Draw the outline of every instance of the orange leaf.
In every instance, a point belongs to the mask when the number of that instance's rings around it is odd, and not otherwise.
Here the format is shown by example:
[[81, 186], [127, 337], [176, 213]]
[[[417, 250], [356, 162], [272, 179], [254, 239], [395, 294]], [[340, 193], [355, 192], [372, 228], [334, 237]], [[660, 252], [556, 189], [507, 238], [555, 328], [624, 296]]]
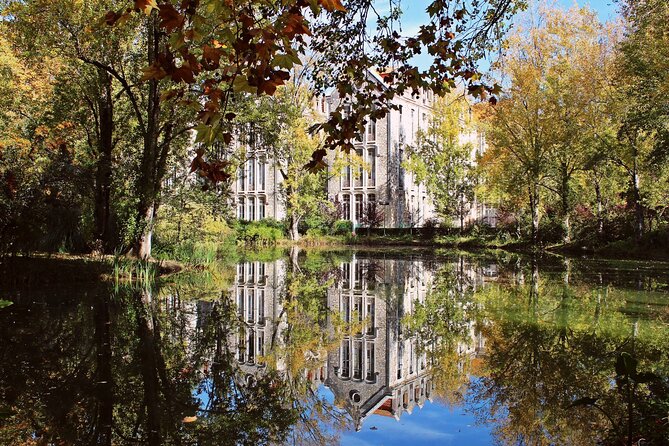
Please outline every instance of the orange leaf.
[[330, 12], [332, 12], [336, 10], [344, 12], [346, 12], [346, 9], [339, 0], [320, 0], [320, 4], [327, 10]]
[[158, 9], [158, 4], [157, 6], [156, 0], [135, 0], [135, 8], [141, 11], [147, 15], [151, 13], [153, 9]]
[[184, 24], [185, 18], [170, 4], [161, 4], [159, 7], [159, 15], [161, 19], [161, 26], [169, 32], [171, 32], [179, 28]]

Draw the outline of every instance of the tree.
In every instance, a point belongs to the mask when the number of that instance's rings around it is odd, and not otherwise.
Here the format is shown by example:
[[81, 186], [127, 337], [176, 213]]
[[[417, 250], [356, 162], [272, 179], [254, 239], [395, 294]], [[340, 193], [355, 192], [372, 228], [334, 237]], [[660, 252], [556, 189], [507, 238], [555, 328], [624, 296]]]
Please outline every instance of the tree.
[[447, 220], [458, 217], [460, 224], [460, 230], [464, 230], [464, 217], [473, 198], [473, 188], [476, 181], [474, 176], [472, 136], [476, 138], [471, 106], [464, 94], [453, 93], [438, 99], [434, 107], [434, 114], [426, 131], [419, 130], [415, 147], [409, 148], [409, 157], [405, 163], [408, 170], [414, 173], [417, 182], [424, 183], [435, 201], [437, 211], [441, 217]]
[[[193, 85], [197, 75], [204, 87], [199, 93], [200, 101], [192, 102], [199, 112], [198, 138], [209, 143], [218, 140], [229, 142], [232, 138], [231, 122], [236, 116], [228, 110], [233, 94], [243, 91], [259, 95], [271, 95], [290, 78], [290, 70], [301, 63], [300, 56], [314, 54], [317, 61], [310, 70], [310, 76], [318, 93], [335, 87], [341, 97], [355, 97], [356, 110], [344, 117], [342, 104], [319, 128], [326, 131], [325, 146], [350, 150], [357, 135], [363, 132], [367, 117], [379, 119], [386, 115], [394, 96], [422, 89], [430, 89], [440, 94], [450, 90], [456, 78], [468, 80], [469, 93], [484, 97], [498, 90], [480, 81], [475, 63], [494, 43], [493, 37], [503, 30], [505, 21], [523, 3], [510, 0], [489, 0], [471, 5], [465, 1], [447, 2], [435, 0], [426, 7], [429, 19], [416, 36], [405, 37], [392, 28], [401, 15], [398, 5], [392, 4], [388, 15], [379, 14], [372, 0], [352, 1], [326, 0], [252, 1], [240, 3], [213, 1], [209, 2], [185, 1], [179, 3], [135, 0], [135, 9], [148, 15], [153, 25], [171, 34], [169, 47], [164, 47], [164, 57], [150, 59], [145, 72], [148, 80], [157, 81], [165, 78]], [[390, 67], [396, 68], [386, 79], [387, 87], [382, 92], [366, 81], [367, 71], [372, 68]], [[104, 19], [111, 25], [127, 21], [133, 10], [111, 9]], [[422, 72], [411, 61], [422, 50], [434, 55], [434, 64]], [[327, 151], [315, 150], [309, 168], [323, 168]], [[367, 33], [369, 15], [376, 17], [376, 33]], [[214, 181], [218, 175], [209, 175]], [[374, 51], [368, 51], [370, 43]]]
[[573, 180], [576, 173], [584, 169], [586, 164], [597, 159], [586, 149], [591, 140], [591, 122], [596, 119], [606, 92], [606, 73], [610, 64], [612, 41], [597, 21], [594, 12], [584, 9], [573, 8], [565, 12], [540, 6], [535, 15], [530, 15], [527, 26], [518, 28], [506, 41], [507, 52], [495, 63], [495, 68], [509, 84], [499, 103], [491, 109], [489, 138], [492, 146], [491, 154], [485, 159], [488, 163], [500, 165], [495, 171], [500, 175], [491, 180], [513, 194], [524, 191], [531, 216], [531, 238], [537, 243], [542, 202], [553, 197], [557, 198], [559, 213], [562, 219], [564, 241], [571, 241], [570, 217], [574, 204]]

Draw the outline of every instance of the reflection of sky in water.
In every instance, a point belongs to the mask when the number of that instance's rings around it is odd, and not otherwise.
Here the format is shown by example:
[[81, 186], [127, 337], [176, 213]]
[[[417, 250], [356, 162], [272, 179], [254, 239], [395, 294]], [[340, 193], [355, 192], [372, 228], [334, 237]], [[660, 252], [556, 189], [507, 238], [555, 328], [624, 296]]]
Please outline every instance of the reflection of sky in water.
[[[403, 446], [426, 445], [465, 445], [469, 446], [488, 445], [492, 443], [491, 426], [484, 426], [476, 424], [474, 415], [465, 411], [463, 407], [449, 408], [436, 401], [432, 402], [427, 401], [423, 408], [415, 407], [412, 414], [404, 413], [398, 422], [395, 418], [376, 415], [372, 415], [366, 419], [360, 432], [350, 431], [341, 434], [341, 446], [371, 446], [394, 445]], [[334, 396], [328, 388], [321, 386], [318, 391], [319, 396], [332, 404]]]

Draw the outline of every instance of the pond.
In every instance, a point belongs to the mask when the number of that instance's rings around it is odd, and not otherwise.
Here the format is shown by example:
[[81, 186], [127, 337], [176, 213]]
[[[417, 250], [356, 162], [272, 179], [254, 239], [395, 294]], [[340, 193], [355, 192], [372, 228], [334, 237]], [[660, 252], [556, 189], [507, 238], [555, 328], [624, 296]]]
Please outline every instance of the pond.
[[294, 250], [290, 253], [241, 253], [238, 259], [150, 284], [93, 281], [71, 267], [51, 266], [49, 275], [26, 266], [0, 289], [0, 445], [126, 445], [341, 444], [345, 445], [494, 444], [570, 445], [669, 444], [669, 264], [645, 262], [613, 262], [555, 257], [532, 258], [506, 253], [468, 253], [382, 250], [354, 251]]

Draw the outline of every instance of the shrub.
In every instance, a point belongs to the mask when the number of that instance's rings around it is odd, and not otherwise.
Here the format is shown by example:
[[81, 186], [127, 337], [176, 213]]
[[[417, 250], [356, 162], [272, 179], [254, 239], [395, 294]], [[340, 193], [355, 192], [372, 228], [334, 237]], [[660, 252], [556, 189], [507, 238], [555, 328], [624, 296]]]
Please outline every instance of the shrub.
[[334, 223], [332, 230], [332, 235], [350, 235], [353, 231], [353, 225], [351, 221], [345, 220], [339, 220]]
[[263, 245], [270, 245], [274, 244], [279, 240], [283, 238], [285, 233], [285, 227], [282, 223], [272, 219], [265, 219], [265, 220], [246, 222], [239, 222], [239, 225], [237, 229], [237, 239], [239, 242]]

